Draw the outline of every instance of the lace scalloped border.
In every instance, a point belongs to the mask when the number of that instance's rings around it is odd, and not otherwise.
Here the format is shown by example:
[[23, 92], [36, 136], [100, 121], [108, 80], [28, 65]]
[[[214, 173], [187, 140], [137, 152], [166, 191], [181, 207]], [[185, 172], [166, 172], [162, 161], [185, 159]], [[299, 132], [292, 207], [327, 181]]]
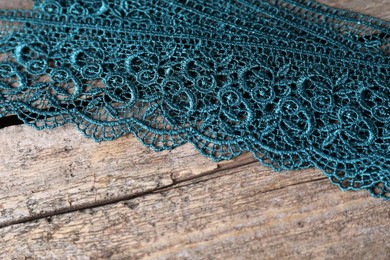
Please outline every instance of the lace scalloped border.
[[[131, 132], [145, 145], [157, 151], [172, 149], [185, 143], [192, 143], [201, 154], [217, 161], [231, 159], [249, 151], [264, 165], [277, 171], [317, 167], [341, 190], [368, 190], [372, 196], [390, 200], [390, 59], [390, 23], [363, 15], [330, 8], [307, 0], [260, 1], [248, 0], [231, 0], [227, 6], [222, 0], [200, 4], [194, 0], [134, 0], [135, 7], [125, 5], [125, 1], [82, 1], [40, 0], [32, 11], [0, 11], [1, 30], [0, 45], [0, 118], [14, 113], [27, 125], [40, 129], [54, 128], [71, 122], [86, 136], [98, 141], [111, 140]], [[246, 17], [239, 22], [232, 13]], [[140, 8], [151, 2], [155, 3], [154, 7]], [[181, 13], [176, 18], [171, 12]]]

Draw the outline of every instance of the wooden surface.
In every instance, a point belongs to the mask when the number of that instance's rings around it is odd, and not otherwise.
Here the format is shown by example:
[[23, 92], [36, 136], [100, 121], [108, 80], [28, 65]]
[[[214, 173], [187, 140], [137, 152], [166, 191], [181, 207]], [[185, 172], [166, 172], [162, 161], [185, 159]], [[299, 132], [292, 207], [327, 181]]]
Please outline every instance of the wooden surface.
[[[314, 259], [390, 259], [390, 204], [372, 197], [366, 192], [342, 192], [328, 181], [321, 172], [315, 169], [278, 173], [260, 165], [250, 154], [245, 154], [231, 161], [216, 163], [203, 157], [189, 144], [173, 150], [157, 153], [142, 146], [132, 135], [110, 142], [97, 143], [84, 137], [71, 126], [66, 126], [50, 131], [36, 131], [29, 127], [20, 125], [0, 128], [0, 259], [216, 259]], [[390, 0], [377, 0], [368, 2], [359, 0], [335, 1], [330, 0], [321, 2], [385, 18], [390, 16]], [[0, 8], [17, 8], [22, 3], [26, 9], [30, 6], [27, 0], [10, 1], [0, 0]]]

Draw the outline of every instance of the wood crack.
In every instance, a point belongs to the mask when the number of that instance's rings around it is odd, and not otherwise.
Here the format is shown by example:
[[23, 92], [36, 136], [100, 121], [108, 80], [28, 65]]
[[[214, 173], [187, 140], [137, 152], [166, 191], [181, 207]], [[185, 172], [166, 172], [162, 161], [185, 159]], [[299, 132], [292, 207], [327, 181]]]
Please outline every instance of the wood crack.
[[[242, 163], [238, 164], [234, 162], [234, 165], [224, 164], [216, 169], [196, 176], [192, 178], [188, 178], [180, 181], [174, 180], [172, 184], [142, 192], [124, 196], [120, 196], [113, 199], [104, 200], [91, 203], [87, 203], [82, 205], [72, 206], [70, 202], [70, 207], [52, 211], [41, 213], [35, 214], [31, 216], [22, 217], [22, 218], [15, 220], [8, 221], [0, 224], [0, 229], [11, 226], [53, 217], [53, 216], [62, 215], [69, 213], [102, 207], [105, 206], [131, 200], [142, 197], [156, 194], [176, 188], [183, 187], [213, 180], [225, 176], [223, 172], [234, 169], [240, 167], [251, 165], [259, 162], [253, 158], [253, 160], [246, 160]], [[286, 186], [280, 187], [273, 190], [275, 190], [286, 188], [290, 186], [295, 185], [303, 184], [309, 182], [321, 180], [325, 179], [327, 177], [323, 177], [318, 179], [296, 183]], [[229, 176], [235, 173], [228, 173]], [[268, 190], [267, 192], [273, 191], [272, 190]]]

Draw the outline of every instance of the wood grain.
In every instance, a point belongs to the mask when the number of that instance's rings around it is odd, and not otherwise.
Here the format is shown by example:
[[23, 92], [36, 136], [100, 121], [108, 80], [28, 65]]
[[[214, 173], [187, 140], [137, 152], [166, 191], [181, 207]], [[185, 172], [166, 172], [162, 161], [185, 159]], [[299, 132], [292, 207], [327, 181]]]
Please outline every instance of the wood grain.
[[37, 131], [29, 127], [20, 125], [5, 128], [0, 130], [0, 153], [2, 157], [0, 163], [0, 226], [26, 218], [50, 214], [68, 209], [84, 208], [94, 204], [99, 204], [165, 187], [189, 178], [205, 174], [228, 167], [236, 167], [255, 161], [254, 157], [249, 155], [228, 162], [216, 163], [202, 156], [189, 143], [171, 151], [156, 152], [142, 145], [136, 138], [131, 135], [109, 142], [98, 143], [86, 138], [70, 125], [53, 130]]
[[[269, 171], [262, 171], [262, 167], [255, 163], [181, 183], [154, 193], [117, 203], [10, 226], [0, 229], [0, 238], [3, 242], [0, 252], [1, 258], [22, 256], [29, 258], [45, 258], [60, 257], [65, 254], [73, 259], [139, 259], [230, 259], [234, 256], [241, 259], [314, 259], [334, 258], [339, 259], [386, 259], [390, 254], [390, 221], [390, 207], [383, 201], [368, 197], [362, 192], [341, 192], [321, 176], [313, 177], [317, 174], [293, 172], [288, 175], [277, 175]], [[312, 176], [308, 180], [303, 176]]]
[[[84, 137], [71, 126], [38, 132], [27, 126], [11, 126], [0, 130], [0, 259], [130, 259], [134, 258], [157, 259], [218, 259], [222, 258], [263, 259], [285, 258], [298, 259], [390, 259], [390, 205], [384, 201], [371, 198], [367, 192], [342, 192], [331, 184], [317, 169], [284, 173], [276, 173], [262, 166], [249, 154], [245, 154], [232, 161], [217, 163], [203, 157], [189, 144], [170, 151], [157, 153], [143, 146], [130, 135], [111, 142], [96, 143]], [[322, 3], [359, 12], [390, 20], [390, 0], [364, 0], [321, 0]], [[18, 0], [12, 1], [0, 0], [0, 9], [31, 8], [31, 1]]]
[[31, 0], [11, 0], [13, 1], [5, 0], [0, 0], [0, 9], [11, 9], [9, 10], [16, 9], [24, 9], [28, 10], [32, 8], [33, 6], [33, 1]]
[[318, 0], [318, 2], [325, 4], [332, 7], [338, 8], [361, 13], [383, 19], [384, 20], [390, 21], [390, 0]]

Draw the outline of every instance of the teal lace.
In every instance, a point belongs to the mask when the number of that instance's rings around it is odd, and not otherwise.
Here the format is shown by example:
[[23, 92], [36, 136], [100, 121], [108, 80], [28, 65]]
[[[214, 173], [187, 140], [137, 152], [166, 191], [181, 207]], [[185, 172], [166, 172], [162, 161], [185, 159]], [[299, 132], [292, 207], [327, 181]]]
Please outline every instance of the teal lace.
[[249, 151], [263, 164], [277, 171], [315, 167], [321, 169], [329, 179], [343, 190], [368, 190], [373, 195], [390, 201], [390, 23], [369, 16], [328, 7], [310, 0], [84, 0], [37, 0], [32, 10], [0, 10], [0, 117], [15, 115], [26, 124], [39, 129], [53, 128], [72, 122], [81, 132], [97, 141], [110, 140], [132, 132], [143, 144], [158, 151], [172, 149], [185, 143], [191, 143], [204, 155], [216, 161], [227, 160]]

